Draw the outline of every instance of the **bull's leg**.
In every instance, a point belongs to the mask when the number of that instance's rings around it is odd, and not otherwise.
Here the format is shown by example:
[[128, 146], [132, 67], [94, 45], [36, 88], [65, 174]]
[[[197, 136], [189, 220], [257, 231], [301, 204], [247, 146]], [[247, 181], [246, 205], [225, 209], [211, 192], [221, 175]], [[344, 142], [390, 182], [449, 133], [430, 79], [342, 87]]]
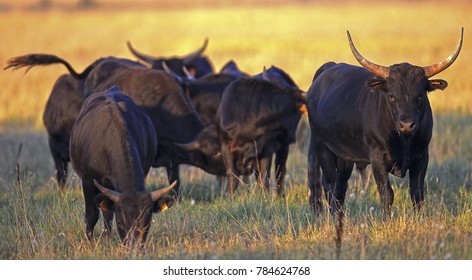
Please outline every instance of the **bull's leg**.
[[372, 171], [376, 182], [380, 197], [383, 214], [384, 218], [390, 217], [391, 211], [391, 207], [393, 203], [394, 197], [394, 193], [392, 188], [390, 184], [388, 176], [389, 172], [386, 167], [386, 165], [383, 161], [383, 153], [379, 157], [373, 157], [377, 160], [372, 160]]
[[62, 156], [61, 149], [61, 144], [57, 139], [57, 138], [53, 136], [49, 136], [48, 141], [49, 146], [51, 154], [52, 155], [55, 166], [56, 174], [56, 178], [60, 189], [63, 190], [66, 182], [67, 181], [68, 171], [68, 160], [67, 160]]
[[219, 189], [222, 190], [225, 177], [226, 176], [221, 176], [217, 175], [216, 177], [217, 183]]
[[93, 241], [93, 231], [99, 217], [99, 210], [97, 205], [94, 199], [97, 194], [96, 186], [95, 188], [92, 180], [88, 179], [83, 179], [82, 182], [83, 191], [85, 203], [85, 216], [86, 232], [86, 236], [89, 241]]
[[321, 171], [318, 158], [316, 154], [315, 143], [314, 137], [312, 133], [311, 137], [308, 154], [308, 186], [310, 190], [310, 194], [309, 201], [311, 207], [315, 214], [317, 215], [321, 214], [322, 210], [322, 192], [321, 175]]
[[180, 187], [179, 168], [179, 166], [171, 162], [170, 164], [166, 166], [166, 171], [168, 179], [169, 184], [171, 184], [175, 181], [177, 181], [175, 187], [171, 190], [170, 195], [174, 197], [177, 200], [179, 200], [181, 196]]
[[286, 164], [289, 153], [289, 147], [288, 145], [284, 145], [277, 151], [275, 161], [276, 183], [276, 187], [277, 193], [279, 197], [284, 197], [284, 182], [286, 171]]
[[110, 208], [106, 210], [102, 210], [102, 212], [104, 220], [105, 235], [110, 238], [112, 234], [112, 223], [114, 215], [114, 213], [112, 209]]
[[427, 150], [421, 158], [413, 162], [410, 166], [409, 172], [410, 188], [410, 195], [414, 206], [417, 211], [420, 211], [424, 203], [424, 184], [425, 176], [429, 160], [429, 154]]
[[326, 198], [329, 203], [332, 213], [335, 214], [339, 209], [339, 203], [335, 196], [335, 190], [337, 171], [336, 169], [337, 163], [336, 155], [329, 150], [328, 148], [321, 144], [320, 147], [317, 151], [322, 172], [322, 180], [325, 193], [326, 194]]
[[239, 175], [236, 171], [234, 164], [233, 154], [231, 153], [229, 145], [228, 145], [224, 143], [222, 145], [222, 154], [226, 167], [227, 179], [226, 186], [226, 190], [229, 195], [232, 195], [237, 188], [238, 187], [239, 179]]
[[270, 189], [270, 171], [271, 167], [272, 155], [268, 156], [265, 156], [257, 160], [257, 166], [255, 172], [256, 181], [258, 185], [263, 186], [268, 192]]
[[334, 195], [336, 199], [339, 204], [338, 206], [339, 208], [343, 206], [345, 199], [346, 192], [348, 187], [348, 181], [352, 173], [353, 168], [354, 164], [353, 162], [347, 161], [340, 158], [337, 158], [337, 170], [338, 168], [337, 175], [335, 193]]

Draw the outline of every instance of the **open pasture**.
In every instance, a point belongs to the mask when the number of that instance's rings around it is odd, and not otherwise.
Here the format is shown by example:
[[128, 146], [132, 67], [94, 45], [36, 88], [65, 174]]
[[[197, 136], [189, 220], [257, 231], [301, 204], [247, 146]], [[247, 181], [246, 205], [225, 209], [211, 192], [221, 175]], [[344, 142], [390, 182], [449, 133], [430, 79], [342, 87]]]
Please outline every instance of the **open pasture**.
[[[378, 193], [372, 180], [365, 186], [358, 186], [357, 174], [353, 174], [347, 199], [341, 247], [338, 253], [335, 244], [335, 221], [327, 217], [315, 218], [308, 204], [308, 189], [306, 185], [306, 146], [293, 144], [287, 167], [287, 199], [275, 200], [252, 184], [240, 188], [233, 199], [221, 195], [214, 178], [194, 168], [184, 167], [182, 179], [183, 201], [164, 213], [155, 215], [144, 252], [138, 252], [121, 247], [115, 229], [112, 241], [100, 238], [92, 244], [85, 240], [83, 217], [83, 199], [78, 176], [71, 176], [66, 193], [59, 194], [53, 177], [53, 165], [41, 119], [42, 111], [55, 79], [66, 70], [60, 65], [31, 69], [25, 76], [24, 71], [0, 71], [0, 84], [4, 87], [0, 96], [0, 214], [0, 259], [336, 259], [472, 259], [472, 196], [471, 192], [472, 148], [472, 82], [470, 78], [472, 51], [469, 41], [472, 36], [471, 4], [462, 1], [376, 2], [364, 1], [357, 4], [341, 1], [336, 4], [305, 2], [271, 5], [242, 5], [231, 7], [221, 4], [184, 8], [181, 0], [176, 7], [161, 1], [162, 6], [142, 0], [144, 8], [111, 8], [107, 0], [105, 7], [89, 10], [75, 10], [59, 5], [53, 9], [39, 12], [20, 8], [35, 1], [18, 1], [0, 14], [0, 66], [4, 67], [8, 58], [29, 53], [51, 53], [67, 59], [79, 72], [97, 58], [110, 55], [131, 58], [125, 44], [127, 40], [144, 53], [167, 56], [188, 53], [199, 47], [205, 38], [209, 38], [209, 45], [206, 51], [217, 71], [227, 60], [234, 59], [242, 70], [252, 74], [260, 72], [263, 66], [276, 65], [287, 71], [302, 89], [307, 90], [318, 67], [328, 61], [356, 63], [349, 49], [345, 32], [349, 30], [360, 52], [374, 62], [385, 65], [407, 61], [413, 64], [425, 66], [445, 59], [455, 47], [461, 26], [465, 28], [463, 49], [456, 62], [448, 69], [437, 76], [450, 82], [447, 90], [430, 93], [435, 121], [433, 140], [430, 146], [430, 163], [426, 178], [427, 193], [424, 213], [414, 214], [408, 192], [407, 180], [391, 177], [395, 192], [392, 220], [382, 222]], [[150, 188], [161, 187], [166, 181], [165, 172], [154, 168], [147, 179]], [[100, 220], [95, 234], [104, 228]], [[306, 132], [300, 142], [308, 142]]]

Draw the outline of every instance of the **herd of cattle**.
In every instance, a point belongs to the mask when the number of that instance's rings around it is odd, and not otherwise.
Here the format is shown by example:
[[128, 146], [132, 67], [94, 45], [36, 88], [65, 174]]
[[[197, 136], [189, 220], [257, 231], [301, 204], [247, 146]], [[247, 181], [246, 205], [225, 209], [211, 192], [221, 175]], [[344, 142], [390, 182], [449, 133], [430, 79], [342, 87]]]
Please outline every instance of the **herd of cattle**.
[[[142, 63], [123, 58], [107, 57], [96, 60], [80, 74], [64, 59], [48, 54], [30, 54], [10, 59], [6, 68], [34, 67], [39, 65], [62, 64], [70, 71], [58, 78], [47, 101], [43, 117], [59, 186], [64, 189], [70, 162], [82, 181], [85, 204], [86, 237], [92, 239], [101, 208], [107, 233], [111, 235], [111, 226], [114, 215], [121, 240], [126, 244], [143, 243], [149, 230], [152, 213], [162, 211], [173, 205], [180, 195], [179, 164], [192, 165], [218, 177], [221, 184], [226, 176], [226, 192], [231, 195], [237, 188], [240, 179], [255, 173], [257, 183], [268, 189], [273, 155], [277, 195], [283, 196], [289, 145], [295, 142], [297, 126], [303, 114], [307, 112], [311, 130], [311, 137], [308, 155], [308, 186], [310, 190], [309, 203], [316, 215], [322, 212], [323, 192], [332, 212], [338, 212], [343, 204], [353, 166], [362, 169], [371, 164], [384, 213], [389, 213], [393, 200], [393, 191], [389, 182], [388, 173], [403, 177], [409, 172], [411, 198], [416, 209], [420, 209], [424, 201], [424, 180], [428, 162], [428, 146], [432, 136], [433, 119], [427, 94], [432, 90], [447, 88], [447, 81], [430, 78], [449, 67], [457, 58], [462, 46], [463, 28], [457, 47], [445, 61], [424, 68], [402, 62], [388, 67], [371, 63], [357, 51], [348, 32], [350, 48], [361, 67], [340, 63], [328, 62], [317, 69], [308, 92], [303, 92], [284, 70], [273, 66], [254, 76], [241, 71], [234, 61], [230, 61], [216, 74], [208, 57], [203, 54], [208, 42], [195, 52], [182, 57], [154, 57], [140, 53], [128, 42], [128, 48]], [[146, 192], [145, 178], [151, 167], [165, 167], [170, 186], [153, 192]]]

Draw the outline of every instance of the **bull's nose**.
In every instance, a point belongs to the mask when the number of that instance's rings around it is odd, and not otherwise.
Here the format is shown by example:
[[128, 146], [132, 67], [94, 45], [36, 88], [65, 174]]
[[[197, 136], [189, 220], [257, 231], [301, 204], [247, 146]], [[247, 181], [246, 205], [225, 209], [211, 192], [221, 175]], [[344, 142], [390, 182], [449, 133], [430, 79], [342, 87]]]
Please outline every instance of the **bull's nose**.
[[399, 132], [402, 134], [409, 134], [414, 132], [416, 128], [416, 123], [413, 121], [400, 121], [399, 124]]

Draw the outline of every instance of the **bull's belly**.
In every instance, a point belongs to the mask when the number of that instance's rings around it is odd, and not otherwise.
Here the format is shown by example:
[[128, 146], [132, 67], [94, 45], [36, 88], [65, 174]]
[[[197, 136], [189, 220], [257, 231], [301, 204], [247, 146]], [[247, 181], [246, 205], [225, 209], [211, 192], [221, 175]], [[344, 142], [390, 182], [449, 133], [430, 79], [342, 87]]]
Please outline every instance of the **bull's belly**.
[[331, 152], [333, 152], [336, 156], [348, 161], [357, 162], [361, 162], [370, 163], [370, 158], [361, 148], [357, 147], [352, 147], [348, 145], [341, 145], [343, 144], [338, 145], [329, 143], [325, 143], [325, 144]]

